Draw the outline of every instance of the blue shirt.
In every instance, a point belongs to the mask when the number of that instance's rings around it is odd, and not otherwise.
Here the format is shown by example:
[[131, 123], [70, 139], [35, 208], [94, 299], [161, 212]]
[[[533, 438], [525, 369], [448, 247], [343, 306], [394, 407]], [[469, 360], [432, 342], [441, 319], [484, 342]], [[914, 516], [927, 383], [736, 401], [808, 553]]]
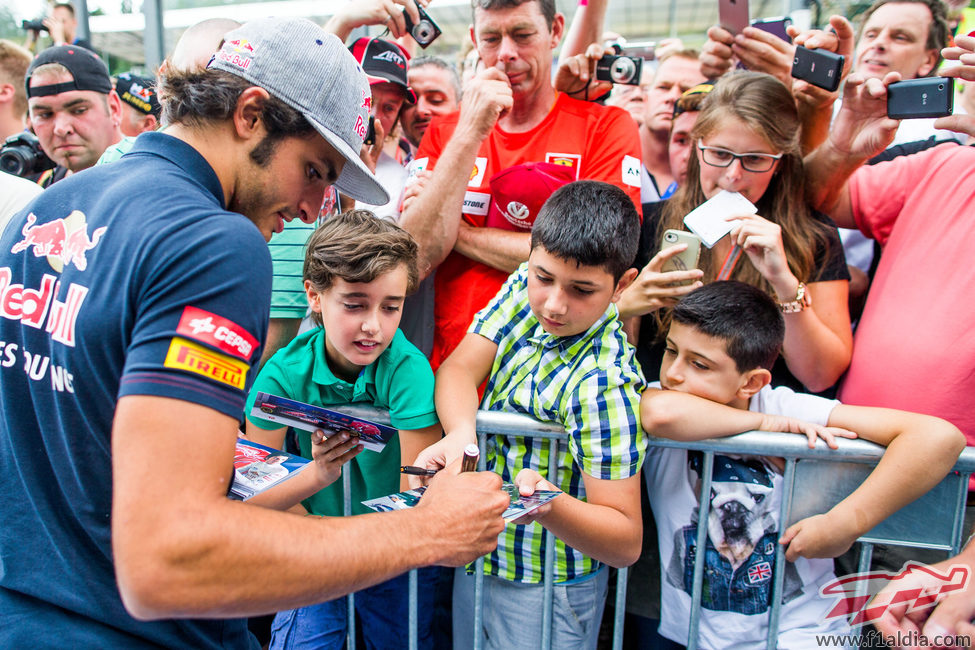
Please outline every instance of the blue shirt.
[[161, 133], [142, 134], [132, 152], [114, 164], [95, 167], [71, 176], [46, 190], [11, 221], [0, 239], [0, 467], [4, 497], [0, 515], [0, 647], [134, 647], [148, 645], [201, 648], [257, 646], [242, 620], [138, 622], [125, 611], [117, 588], [111, 554], [110, 517], [112, 497], [111, 430], [116, 401], [123, 395], [156, 395], [200, 404], [238, 418], [267, 327], [271, 269], [266, 243], [251, 220], [225, 209], [220, 181], [205, 160], [187, 144]]

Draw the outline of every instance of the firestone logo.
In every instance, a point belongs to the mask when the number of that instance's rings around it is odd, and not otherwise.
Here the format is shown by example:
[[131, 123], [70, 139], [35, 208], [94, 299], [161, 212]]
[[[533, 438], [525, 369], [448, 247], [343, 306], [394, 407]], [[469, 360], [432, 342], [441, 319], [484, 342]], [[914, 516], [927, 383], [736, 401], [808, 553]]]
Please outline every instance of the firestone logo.
[[906, 562], [899, 572], [894, 573], [882, 571], [852, 574], [838, 578], [824, 585], [820, 590], [821, 597], [835, 599], [834, 607], [826, 614], [825, 619], [846, 618], [853, 628], [877, 621], [891, 607], [906, 605], [906, 612], [914, 612], [932, 608], [951, 594], [965, 590], [971, 578], [969, 567], [960, 564], [950, 566], [946, 573], [916, 562]]

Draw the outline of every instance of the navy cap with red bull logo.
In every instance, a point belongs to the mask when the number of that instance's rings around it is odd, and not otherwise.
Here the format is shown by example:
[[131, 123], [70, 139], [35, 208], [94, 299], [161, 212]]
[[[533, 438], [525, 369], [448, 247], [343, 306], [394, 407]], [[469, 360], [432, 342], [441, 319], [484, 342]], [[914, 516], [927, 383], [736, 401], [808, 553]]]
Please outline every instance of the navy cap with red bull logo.
[[148, 115], [160, 116], [161, 109], [155, 89], [155, 80], [137, 75], [126, 71], [118, 76], [115, 87], [118, 94], [122, 100], [142, 113]]
[[[108, 95], [113, 89], [107, 65], [95, 53], [77, 45], [63, 45], [45, 49], [33, 60], [25, 76], [25, 85], [28, 98], [54, 95], [70, 91], [92, 91]], [[69, 82], [31, 87], [31, 80], [35, 70], [41, 66], [53, 63], [59, 64], [69, 71], [73, 79]]]
[[405, 50], [396, 43], [376, 38], [363, 37], [355, 41], [349, 48], [355, 58], [359, 62], [369, 79], [370, 85], [389, 81], [403, 88], [405, 95], [405, 101], [410, 104], [416, 104], [416, 96], [413, 90], [409, 87], [407, 77], [409, 56]]
[[346, 195], [373, 205], [385, 205], [390, 196], [358, 156], [367, 132], [371, 94], [366, 74], [338, 37], [325, 31], [309, 19], [289, 17], [268, 17], [251, 21], [227, 33], [222, 47], [213, 57], [207, 67], [237, 75], [264, 89], [302, 114], [322, 137], [344, 158], [345, 163], [335, 186]]

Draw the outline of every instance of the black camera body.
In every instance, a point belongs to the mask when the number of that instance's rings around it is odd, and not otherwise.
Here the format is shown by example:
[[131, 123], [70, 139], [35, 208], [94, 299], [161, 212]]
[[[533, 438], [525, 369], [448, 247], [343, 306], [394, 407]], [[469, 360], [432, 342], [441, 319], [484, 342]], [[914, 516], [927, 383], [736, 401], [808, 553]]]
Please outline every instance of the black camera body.
[[0, 170], [10, 174], [22, 177], [27, 177], [38, 174], [55, 167], [56, 163], [49, 158], [41, 147], [38, 138], [32, 133], [26, 131], [7, 138], [0, 149]]
[[404, 12], [403, 16], [405, 20], [407, 30], [421, 47], [425, 48], [431, 44], [434, 40], [440, 36], [442, 32], [423, 7], [417, 4], [417, 8], [419, 16], [419, 21], [414, 25], [409, 15]]
[[608, 81], [615, 84], [639, 85], [642, 71], [643, 58], [620, 55], [604, 55], [596, 64], [596, 81]]
[[48, 28], [43, 24], [42, 19], [37, 19], [33, 20], [22, 20], [22, 29], [25, 31], [39, 31], [49, 32]]

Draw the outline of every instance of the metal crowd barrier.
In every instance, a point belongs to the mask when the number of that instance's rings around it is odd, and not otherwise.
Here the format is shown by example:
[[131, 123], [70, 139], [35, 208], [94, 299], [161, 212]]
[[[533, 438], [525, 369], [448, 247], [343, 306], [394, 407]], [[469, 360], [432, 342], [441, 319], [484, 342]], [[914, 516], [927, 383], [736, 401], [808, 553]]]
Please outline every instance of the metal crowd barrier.
[[[785, 459], [782, 502], [779, 519], [782, 531], [795, 522], [812, 515], [826, 512], [858, 487], [884, 454], [884, 447], [862, 440], [839, 439], [837, 450], [829, 449], [821, 439], [811, 450], [804, 435], [753, 431], [731, 437], [689, 442], [650, 437], [651, 447], [676, 448], [702, 451], [704, 458], [702, 473], [697, 539], [706, 539], [709, 501], [714, 453], [780, 457]], [[975, 472], [975, 448], [966, 448], [960, 455], [951, 473], [929, 492], [889, 517], [858, 540], [862, 546], [858, 571], [869, 570], [874, 543], [943, 550], [954, 556], [960, 549], [969, 475]], [[549, 439], [550, 476], [556, 473], [557, 446], [568, 438], [562, 427], [542, 423], [527, 416], [498, 412], [479, 411], [477, 415], [478, 443], [481, 449], [480, 469], [484, 469], [486, 440], [489, 435], [510, 435]], [[553, 597], [554, 536], [546, 530], [541, 650], [550, 650]], [[785, 570], [785, 549], [777, 544], [767, 649], [773, 650], [776, 646]], [[701, 611], [705, 553], [696, 553], [693, 575], [692, 602], [687, 650], [696, 650]], [[621, 650], [628, 569], [617, 571], [612, 650]], [[476, 561], [474, 600], [474, 649], [480, 650], [482, 643], [480, 632], [483, 597], [483, 557]], [[417, 650], [417, 580], [415, 570], [409, 574], [409, 650]], [[357, 406], [342, 409], [353, 415], [389, 425], [388, 411]], [[355, 650], [354, 597], [352, 593], [348, 598], [350, 650]], [[346, 515], [352, 511], [348, 473], [343, 473]]]
[[[884, 447], [862, 440], [838, 439], [839, 448], [831, 451], [821, 439], [813, 450], [808, 447], [806, 437], [794, 434], [751, 431], [737, 436], [692, 442], [671, 440], [651, 437], [651, 446], [704, 451], [697, 539], [705, 539], [710, 499], [714, 453], [780, 457], [786, 460], [783, 476], [783, 496], [779, 519], [782, 530], [805, 517], [826, 512], [858, 487], [883, 455]], [[951, 473], [929, 492], [884, 520], [857, 541], [862, 544], [858, 572], [869, 571], [874, 543], [943, 550], [954, 556], [960, 549], [969, 475], [975, 470], [975, 448], [966, 448], [960, 455]], [[775, 559], [772, 604], [769, 614], [767, 649], [772, 650], [776, 647], [785, 571], [785, 548], [777, 544]], [[705, 553], [696, 553], [693, 572], [692, 603], [687, 650], [697, 650]]]
[[[528, 416], [499, 412], [479, 411], [477, 415], [478, 444], [481, 449], [479, 469], [485, 469], [487, 437], [493, 435], [509, 435], [549, 439], [550, 463], [549, 472], [550, 480], [555, 483], [557, 452], [559, 444], [567, 444], [567, 435], [561, 426], [542, 423]], [[551, 650], [551, 628], [553, 613], [555, 538], [551, 532], [545, 531], [545, 554], [543, 566], [544, 582], [542, 617], [542, 641], [540, 650]], [[622, 646], [628, 569], [617, 570], [615, 601], [616, 606], [613, 630], [613, 650], [620, 650]], [[474, 650], [480, 650], [482, 643], [481, 629], [483, 596], [484, 560], [480, 557], [475, 564], [474, 613]], [[410, 572], [409, 597], [409, 650], [417, 650], [417, 587], [416, 570]], [[388, 412], [370, 407], [343, 407], [343, 412], [385, 424], [390, 424]], [[355, 650], [354, 605], [354, 593], [348, 596], [349, 626], [348, 650]], [[343, 472], [343, 481], [346, 516], [351, 512], [350, 486], [347, 472]]]

